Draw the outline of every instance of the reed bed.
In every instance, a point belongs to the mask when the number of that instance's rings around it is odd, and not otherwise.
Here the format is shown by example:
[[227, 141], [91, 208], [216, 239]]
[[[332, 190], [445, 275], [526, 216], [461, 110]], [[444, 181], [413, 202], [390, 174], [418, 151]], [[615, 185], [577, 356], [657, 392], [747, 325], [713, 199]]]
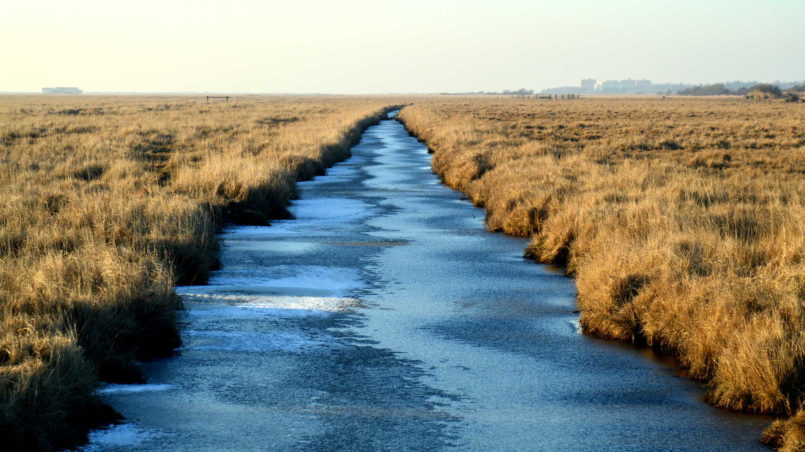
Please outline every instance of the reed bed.
[[202, 283], [217, 263], [216, 232], [225, 221], [264, 225], [271, 218], [288, 217], [286, 207], [295, 194], [295, 181], [323, 173], [334, 162], [344, 159], [364, 128], [380, 118], [392, 100], [376, 98], [313, 97], [242, 97], [229, 102], [205, 102], [204, 98], [178, 97], [0, 96], [0, 351], [0, 448], [7, 450], [55, 450], [85, 441], [89, 427], [115, 420], [117, 415], [94, 395], [99, 379], [112, 382], [135, 382], [143, 380], [135, 361], [170, 355], [180, 343], [176, 320], [181, 304], [173, 285]]
[[751, 101], [735, 98], [594, 98], [560, 101], [442, 97], [418, 102], [403, 109], [399, 118], [434, 152], [433, 170], [449, 185], [466, 193], [476, 204], [486, 208], [489, 229], [531, 238], [525, 254], [538, 261], [563, 265], [577, 281], [581, 325], [585, 333], [643, 344], [675, 356], [690, 377], [708, 383], [708, 401], [719, 407], [781, 416], [764, 435], [763, 442], [790, 451], [805, 447], [805, 243], [805, 104]]

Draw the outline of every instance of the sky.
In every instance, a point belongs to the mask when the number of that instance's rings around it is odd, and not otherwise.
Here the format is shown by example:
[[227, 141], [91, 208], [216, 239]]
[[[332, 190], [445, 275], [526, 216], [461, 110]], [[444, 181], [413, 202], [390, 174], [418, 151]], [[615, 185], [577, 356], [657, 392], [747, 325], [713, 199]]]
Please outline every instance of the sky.
[[488, 91], [523, 88], [537, 89], [578, 84], [581, 78], [611, 79], [644, 78], [659, 82], [710, 83], [735, 80], [805, 80], [805, 0], [530, 0], [392, 0], [227, 0], [144, 0], [125, 2], [105, 0], [7, 1], [0, 10], [0, 91], [39, 91], [46, 86], [75, 86], [95, 92], [333, 93], [338, 94]]

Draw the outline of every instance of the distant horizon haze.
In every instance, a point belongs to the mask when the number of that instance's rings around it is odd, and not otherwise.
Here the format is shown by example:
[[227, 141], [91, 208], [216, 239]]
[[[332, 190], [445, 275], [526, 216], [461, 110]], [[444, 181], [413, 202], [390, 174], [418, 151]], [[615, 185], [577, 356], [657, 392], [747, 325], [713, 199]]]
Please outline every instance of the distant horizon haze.
[[706, 1], [570, 0], [560, 3], [545, 1], [467, 1], [449, 0], [393, 2], [303, 0], [295, 2], [236, 0], [227, 4], [209, 0], [147, 1], [124, 5], [96, 0], [79, 0], [71, 3], [50, 1], [16, 2], [5, 5], [0, 27], [5, 70], [0, 72], [0, 92], [41, 92], [42, 87], [75, 86], [87, 92], [166, 93], [288, 93], [371, 94], [498, 91], [525, 88], [537, 90], [578, 84], [581, 79], [648, 79], [655, 82], [702, 84], [732, 81], [795, 81], [805, 79], [805, 2], [798, 0], [771, 0], [758, 7], [758, 2], [717, 0]]

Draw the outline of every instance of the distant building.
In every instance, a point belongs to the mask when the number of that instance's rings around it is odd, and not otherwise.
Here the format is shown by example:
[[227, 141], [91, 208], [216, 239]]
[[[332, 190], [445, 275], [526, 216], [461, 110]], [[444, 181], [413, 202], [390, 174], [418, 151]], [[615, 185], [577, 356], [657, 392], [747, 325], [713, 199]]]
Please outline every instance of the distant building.
[[595, 83], [594, 90], [603, 93], [637, 93], [644, 92], [652, 88], [652, 82], [649, 80], [638, 80], [628, 79], [626, 80], [610, 80]]
[[[641, 79], [612, 80], [600, 81], [593, 79], [585, 79], [575, 86], [567, 86], [544, 89], [539, 93], [544, 94], [651, 94], [671, 94], [692, 87], [692, 85], [684, 84], [673, 84], [669, 83], [655, 84], [651, 80]], [[740, 82], [733, 82], [734, 85]], [[793, 82], [790, 86], [794, 86]]]
[[42, 89], [42, 94], [82, 94], [83, 92], [82, 90], [76, 87], [46, 87]]

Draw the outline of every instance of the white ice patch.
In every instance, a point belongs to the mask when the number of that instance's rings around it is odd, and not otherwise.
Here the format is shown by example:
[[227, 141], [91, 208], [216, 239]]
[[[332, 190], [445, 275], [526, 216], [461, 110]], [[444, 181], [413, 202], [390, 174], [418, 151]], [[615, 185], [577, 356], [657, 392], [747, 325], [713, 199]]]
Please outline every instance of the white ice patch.
[[170, 389], [172, 386], [168, 384], [106, 384], [97, 390], [97, 394], [111, 394], [130, 393], [149, 392], [164, 391]]
[[311, 180], [298, 183], [298, 184], [304, 191], [304, 187], [309, 186], [313, 186], [331, 183], [347, 182], [351, 180], [355, 177], [357, 172], [356, 163], [358, 163], [357, 159], [354, 157], [350, 159], [350, 165], [338, 165], [328, 169], [325, 176], [319, 176]]
[[237, 308], [249, 310], [268, 310], [272, 309], [289, 310], [303, 310], [329, 312], [344, 312], [360, 305], [360, 300], [353, 298], [319, 297], [276, 296], [222, 294], [196, 294], [184, 296], [191, 301], [199, 301], [226, 304]]
[[299, 351], [307, 348], [327, 346], [328, 344], [300, 333], [280, 332], [263, 333], [238, 331], [222, 331], [186, 330], [182, 334], [191, 341], [183, 349], [189, 350], [239, 351], [246, 352], [258, 352], [279, 350], [284, 351]]
[[368, 213], [372, 206], [365, 202], [356, 199], [340, 198], [314, 198], [310, 199], [301, 199], [294, 202], [291, 209], [297, 221], [313, 221], [332, 222], [349, 221], [365, 217]]
[[335, 295], [345, 295], [361, 286], [360, 281], [357, 276], [357, 271], [347, 268], [341, 269], [315, 268], [311, 267], [306, 270], [294, 276], [275, 279], [267, 281], [260, 281], [258, 284], [262, 286], [273, 287], [286, 287], [310, 289], [323, 290], [329, 291]]
[[94, 452], [103, 450], [110, 447], [121, 447], [132, 448], [147, 441], [163, 436], [162, 432], [155, 430], [150, 430], [144, 429], [133, 424], [121, 424], [90, 432], [88, 445], [77, 450], [84, 452]]
[[291, 310], [320, 311], [325, 312], [345, 312], [360, 305], [360, 301], [354, 298], [316, 297], [252, 297], [253, 300], [245, 303], [239, 304], [239, 307], [257, 310], [268, 310], [272, 309]]
[[245, 320], [263, 318], [282, 318], [284, 319], [297, 318], [322, 317], [331, 314], [328, 312], [299, 309], [282, 309], [278, 308], [252, 309], [234, 306], [221, 306], [201, 307], [195, 304], [192, 309], [188, 311], [188, 316], [201, 320], [218, 320], [222, 319], [231, 320]]
[[203, 319], [246, 319], [264, 317], [298, 318], [329, 315], [333, 313], [346, 312], [360, 305], [360, 301], [354, 298], [314, 297], [242, 295], [220, 294], [199, 294], [197, 295], [185, 295], [185, 300], [194, 304], [188, 313], [191, 317]]
[[269, 252], [274, 255], [279, 254], [290, 254], [295, 255], [308, 254], [315, 251], [319, 244], [311, 242], [285, 240], [272, 238], [267, 240], [260, 240], [260, 236], [251, 238], [243, 237], [244, 234], [238, 234], [238, 240], [228, 236], [222, 244], [225, 253], [239, 252], [246, 251], [251, 252], [260, 251]]
[[289, 209], [295, 217], [291, 220], [279, 220], [272, 222], [271, 226], [237, 226], [229, 228], [223, 233], [227, 235], [243, 234], [255, 236], [260, 235], [265, 236], [311, 234], [311, 228], [330, 228], [341, 225], [345, 226], [371, 215], [373, 206], [360, 200], [344, 198], [315, 198], [295, 200]]
[[289, 267], [278, 267], [262, 269], [248, 269], [244, 270], [230, 269], [217, 272], [211, 277], [208, 286], [185, 286], [177, 287], [177, 292], [182, 295], [194, 295], [214, 293], [220, 292], [220, 286], [232, 287], [274, 289], [279, 292], [283, 289], [288, 289], [292, 292], [309, 291], [313, 295], [328, 295], [332, 297], [342, 297], [346, 296], [363, 285], [357, 269], [344, 267], [306, 266], [295, 266]]

